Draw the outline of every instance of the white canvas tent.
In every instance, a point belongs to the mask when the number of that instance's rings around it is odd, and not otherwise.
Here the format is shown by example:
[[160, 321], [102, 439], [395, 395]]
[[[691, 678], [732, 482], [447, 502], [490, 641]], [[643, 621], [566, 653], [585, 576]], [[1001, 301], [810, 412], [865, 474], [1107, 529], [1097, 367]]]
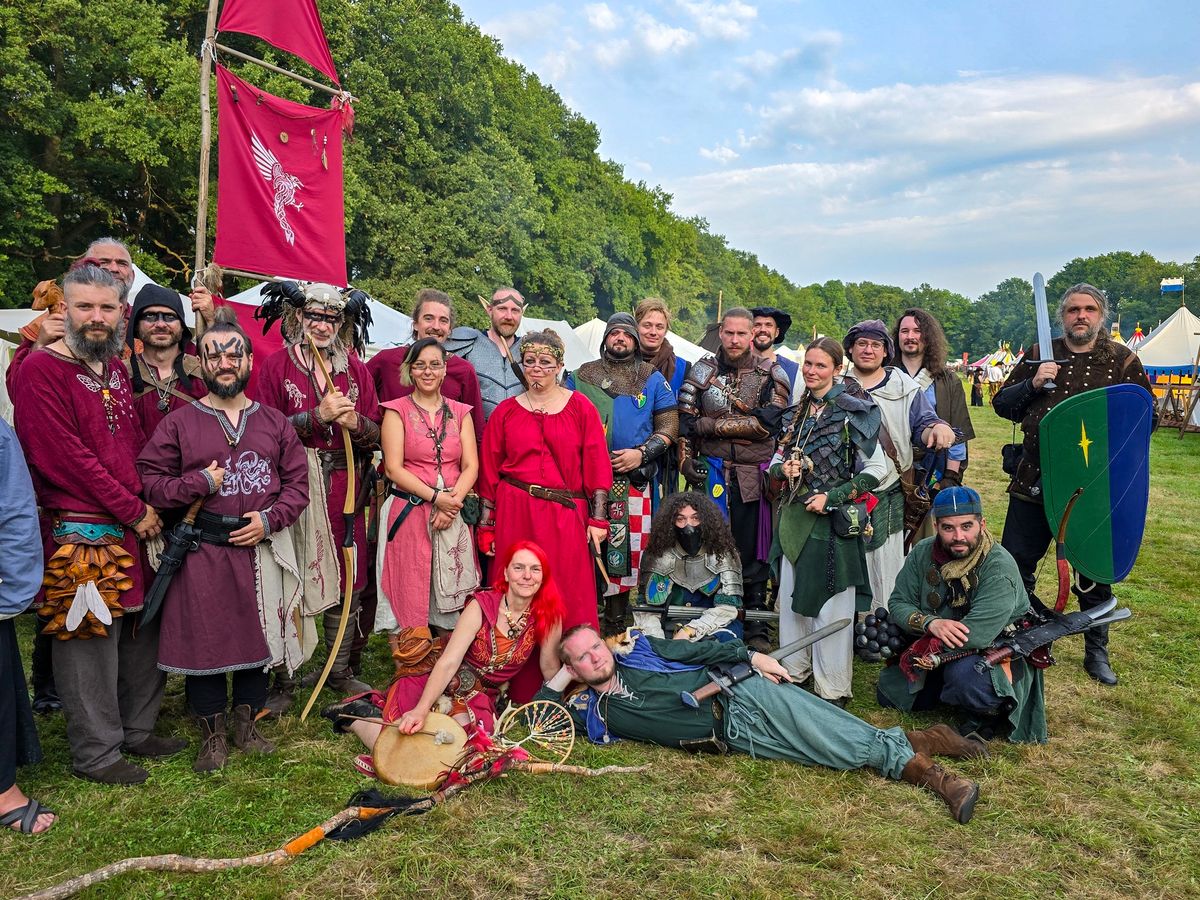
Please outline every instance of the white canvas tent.
[[1172, 315], [1151, 332], [1135, 351], [1147, 371], [1152, 383], [1160, 376], [1176, 376], [1191, 377], [1200, 344], [1200, 319], [1184, 306], [1180, 306]]

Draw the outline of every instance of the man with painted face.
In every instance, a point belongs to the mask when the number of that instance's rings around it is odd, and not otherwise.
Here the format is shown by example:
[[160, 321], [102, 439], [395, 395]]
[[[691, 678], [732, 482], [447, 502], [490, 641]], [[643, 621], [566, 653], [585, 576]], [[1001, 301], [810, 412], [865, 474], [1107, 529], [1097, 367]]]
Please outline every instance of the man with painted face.
[[[728, 517], [741, 560], [744, 591], [743, 601], [747, 609], [765, 608], [769, 566], [771, 519], [769, 504], [763, 503], [763, 469], [772, 457], [782, 418], [790, 401], [791, 387], [784, 369], [761, 359], [753, 350], [753, 315], [749, 309], [737, 307], [725, 311], [720, 327], [721, 349], [690, 367], [679, 396], [680, 426], [680, 470], [691, 486], [702, 487]], [[757, 649], [769, 649], [764, 627], [747, 627], [747, 641]]]
[[928, 451], [944, 451], [953, 444], [956, 436], [950, 425], [939, 417], [917, 383], [900, 369], [884, 365], [894, 354], [894, 346], [885, 324], [880, 320], [867, 320], [852, 326], [843, 341], [843, 346], [852, 363], [849, 372], [869, 394], [881, 413], [880, 443], [889, 459], [889, 472], [872, 491], [879, 501], [871, 515], [873, 534], [867, 546], [866, 558], [872, 594], [877, 604], [885, 605], [904, 560], [904, 494], [900, 481], [912, 477], [914, 446], [922, 446]]
[[519, 371], [520, 350], [517, 334], [528, 301], [515, 288], [503, 287], [496, 290], [486, 305], [491, 324], [486, 332], [464, 326], [453, 329], [445, 343], [448, 351], [470, 363], [476, 371], [483, 402], [483, 414], [485, 424], [502, 400], [521, 394], [525, 389]]
[[[939, 491], [931, 505], [936, 535], [918, 542], [906, 559], [888, 603], [892, 621], [918, 640], [906, 657], [986, 650], [1008, 629], [1028, 615], [1031, 606], [1014, 559], [988, 532], [979, 494], [969, 487], [951, 486]], [[981, 671], [977, 670], [978, 653], [972, 653], [928, 671], [910, 664], [888, 666], [881, 671], [876, 694], [881, 705], [906, 710], [928, 710], [943, 705], [960, 710], [968, 723], [963, 729], [988, 737], [1005, 737], [1014, 742], [1047, 742], [1042, 672], [1020, 657]]]
[[673, 638], [696, 641], [715, 635], [725, 638], [742, 637], [743, 628], [737, 617], [741, 606], [742, 584], [741, 565], [729, 526], [714, 503], [700, 492], [689, 491], [668, 496], [659, 507], [643, 549], [639, 594], [642, 608], [634, 612], [635, 626], [649, 636], [664, 638], [670, 607], [694, 607], [699, 615], [678, 627]]
[[293, 426], [280, 411], [248, 399], [244, 393], [253, 361], [251, 341], [237, 324], [234, 312], [222, 307], [199, 343], [206, 396], [165, 416], [136, 461], [147, 498], [160, 507], [182, 511], [198, 499], [204, 502], [195, 519], [201, 538], [171, 580], [162, 607], [158, 666], [163, 672], [184, 674], [188, 704], [197, 719], [202, 743], [193, 770], [204, 773], [224, 767], [228, 753], [226, 718], [230, 705], [225, 681], [231, 681], [234, 746], [247, 753], [271, 753], [275, 747], [256, 730], [256, 717], [266, 704], [270, 668], [279, 667], [290, 676], [304, 659], [295, 612], [303, 601], [301, 580], [291, 528], [309, 502], [306, 454]]
[[642, 547], [649, 531], [659, 463], [678, 436], [677, 402], [662, 374], [640, 357], [640, 341], [637, 323], [630, 313], [620, 312], [609, 317], [599, 359], [582, 365], [573, 375], [573, 385], [591, 401], [600, 414], [608, 444], [614, 479], [606, 503], [609, 530], [604, 559], [610, 581], [605, 590], [604, 626], [609, 633], [623, 630], [629, 593], [638, 584]]
[[791, 316], [778, 308], [769, 306], [761, 306], [750, 309], [753, 315], [753, 346], [755, 351], [763, 360], [780, 366], [786, 374], [794, 391], [799, 373], [798, 363], [777, 353], [776, 348], [785, 342], [787, 333], [792, 323]]
[[184, 352], [184, 348], [192, 342], [192, 333], [184, 321], [184, 313], [180, 297], [176, 292], [152, 283], [140, 289], [134, 302], [125, 341], [133, 351], [136, 339], [141, 342], [142, 352], [134, 352], [125, 361], [144, 435], [148, 439], [167, 414], [206, 394], [200, 363], [197, 356]]
[[185, 742], [153, 735], [166, 678], [157, 669], [158, 623], [140, 624], [144, 585], [141, 541], [156, 537], [162, 529], [157, 511], [140, 497], [142, 486], [134, 462], [143, 441], [120, 352], [124, 345], [121, 284], [107, 271], [85, 264], [64, 276], [65, 331], [62, 338], [30, 353], [14, 393], [15, 427], [25, 452], [42, 513], [46, 574], [38, 601], [45, 626], [41, 633], [53, 636], [53, 670], [67, 718], [67, 736], [76, 775], [108, 784], [139, 784], [149, 776], [146, 770], [124, 759], [122, 751], [141, 756], [165, 756], [183, 749]]
[[[455, 315], [451, 298], [440, 290], [426, 288], [419, 291], [411, 314], [414, 340], [433, 339], [445, 345], [455, 329]], [[471, 417], [477, 437], [483, 433], [484, 416], [479, 377], [470, 362], [458, 356], [449, 356], [446, 361], [445, 378], [440, 392], [445, 398], [466, 404], [471, 407]], [[412, 394], [415, 387], [401, 383], [401, 365], [405, 360], [410, 344], [378, 351], [365, 365], [373, 377], [379, 402], [384, 403]]]
[[[354, 465], [359, 486], [380, 439], [380, 411], [373, 378], [357, 354], [365, 348], [370, 317], [366, 294], [351, 289], [341, 290], [329, 284], [285, 282], [265, 288], [268, 298], [259, 311], [269, 323], [281, 317], [281, 332], [288, 346], [269, 357], [256, 379], [255, 398], [287, 415], [308, 453], [310, 506], [302, 520], [301, 531], [308, 536], [301, 556], [329, 567], [320, 576], [323, 598], [306, 609], [306, 615], [324, 609], [325, 646], [332, 649], [342, 617], [341, 600], [347, 580], [354, 591], [347, 628], [327, 684], [342, 696], [369, 689], [365, 683], [357, 680], [350, 664], [353, 638], [359, 634], [359, 597], [371, 559], [367, 549], [364, 495], [354, 498], [353, 541], [357, 550], [355, 571], [347, 572], [339, 549], [347, 533], [343, 513], [348, 483], [348, 467]], [[287, 673], [277, 670], [276, 681], [267, 706], [276, 715], [290, 706], [296, 685]], [[347, 457], [341, 429], [348, 429], [353, 447], [353, 460]], [[313, 344], [322, 357], [323, 367], [313, 357]], [[333, 384], [326, 383], [326, 370]]]

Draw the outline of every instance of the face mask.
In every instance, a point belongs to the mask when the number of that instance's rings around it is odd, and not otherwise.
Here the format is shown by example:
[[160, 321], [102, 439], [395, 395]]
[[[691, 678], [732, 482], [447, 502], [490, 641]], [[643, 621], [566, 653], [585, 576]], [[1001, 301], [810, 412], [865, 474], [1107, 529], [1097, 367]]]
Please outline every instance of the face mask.
[[701, 549], [701, 532], [699, 526], [690, 525], [683, 527], [675, 527], [676, 540], [686, 556], [694, 556], [698, 555]]

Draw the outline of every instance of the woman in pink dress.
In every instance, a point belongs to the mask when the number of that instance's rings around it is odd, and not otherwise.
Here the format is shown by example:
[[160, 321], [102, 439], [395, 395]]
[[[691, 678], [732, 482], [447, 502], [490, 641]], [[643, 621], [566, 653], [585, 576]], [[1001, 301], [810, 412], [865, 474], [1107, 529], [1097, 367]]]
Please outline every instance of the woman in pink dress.
[[[377, 606], [375, 629], [394, 636], [398, 631], [431, 625], [447, 632], [454, 627], [461, 609], [479, 583], [473, 535], [460, 518], [464, 500], [474, 486], [478, 472], [478, 456], [470, 406], [444, 397], [440, 391], [446, 375], [446, 350], [433, 338], [415, 341], [401, 366], [401, 382], [415, 386], [412, 394], [383, 403], [382, 443], [385, 471], [392, 485], [380, 513], [381, 525], [377, 563], [378, 587], [385, 601]], [[436, 569], [434, 542], [439, 539]]]
[[[476, 724], [490, 734], [495, 724], [496, 702], [511, 677], [532, 660], [547, 680], [562, 667], [557, 656], [563, 621], [563, 602], [551, 573], [551, 565], [542, 548], [532, 541], [522, 541], [510, 547], [498, 560], [499, 576], [491, 589], [478, 591], [462, 611], [454, 630], [429, 673], [397, 678], [388, 689], [383, 705], [383, 718], [410, 735], [420, 730], [433, 706], [444, 693], [451, 699], [450, 714], [469, 729]], [[353, 697], [322, 712], [341, 731], [353, 731], [367, 747], [373, 747], [382, 725], [341, 717], [377, 715], [377, 699]], [[361, 756], [358, 765], [367, 770]]]
[[[480, 548], [486, 553], [494, 547], [504, 548], [519, 540], [536, 540], [553, 561], [562, 587], [564, 606], [563, 630], [585, 622], [598, 628], [596, 574], [593, 553], [598, 554], [608, 532], [606, 501], [612, 482], [612, 468], [601, 418], [589, 399], [560, 385], [564, 351], [562, 340], [554, 331], [525, 334], [519, 346], [528, 389], [521, 395], [502, 401], [488, 420], [488, 436], [483, 449], [479, 492], [484, 502], [484, 519], [479, 530]], [[527, 702], [542, 685], [536, 665], [530, 665], [515, 678], [510, 692], [516, 702]]]

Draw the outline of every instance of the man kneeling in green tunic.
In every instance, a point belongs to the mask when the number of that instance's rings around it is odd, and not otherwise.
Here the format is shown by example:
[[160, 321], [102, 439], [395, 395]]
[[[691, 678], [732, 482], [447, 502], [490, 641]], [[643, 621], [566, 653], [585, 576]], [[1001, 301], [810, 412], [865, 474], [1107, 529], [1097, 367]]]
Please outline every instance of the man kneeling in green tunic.
[[[741, 641], [688, 641], [651, 638], [632, 628], [614, 652], [593, 627], [585, 623], [565, 632], [558, 653], [565, 666], [540, 690], [538, 698], [563, 703], [563, 692], [571, 681], [581, 681], [587, 687], [564, 702], [575, 721], [592, 742], [602, 744], [624, 738], [686, 749], [731, 749], [762, 758], [782, 759], [841, 770], [871, 767], [885, 777], [926, 787], [943, 799], [958, 823], [969, 822], [979, 795], [978, 785], [939, 766], [929, 754], [966, 758], [987, 755], [982, 743], [966, 740], [944, 725], [906, 734], [898, 727], [881, 730], [789, 683], [787, 668], [770, 656], [749, 650]], [[693, 693], [710, 682], [706, 667], [740, 663], [752, 665], [755, 673], [714, 698], [700, 700], [695, 708], [683, 704], [681, 692]]]
[[[978, 652], [988, 649], [1003, 632], [1018, 623], [1031, 609], [1015, 559], [989, 534], [983, 517], [980, 496], [973, 489], [957, 486], [944, 489], [935, 496], [931, 512], [935, 522], [935, 536], [919, 542], [908, 555], [889, 600], [890, 618], [919, 639], [912, 648], [881, 672], [876, 695], [881, 705], [906, 710], [926, 710], [945, 704], [965, 713], [964, 733], [975, 732], [983, 737], [1006, 736], [1010, 741], [1043, 743], [1047, 741], [1042, 672], [1019, 656], [994, 667], [977, 668]], [[924, 669], [934, 655], [952, 658], [933, 669]]]

